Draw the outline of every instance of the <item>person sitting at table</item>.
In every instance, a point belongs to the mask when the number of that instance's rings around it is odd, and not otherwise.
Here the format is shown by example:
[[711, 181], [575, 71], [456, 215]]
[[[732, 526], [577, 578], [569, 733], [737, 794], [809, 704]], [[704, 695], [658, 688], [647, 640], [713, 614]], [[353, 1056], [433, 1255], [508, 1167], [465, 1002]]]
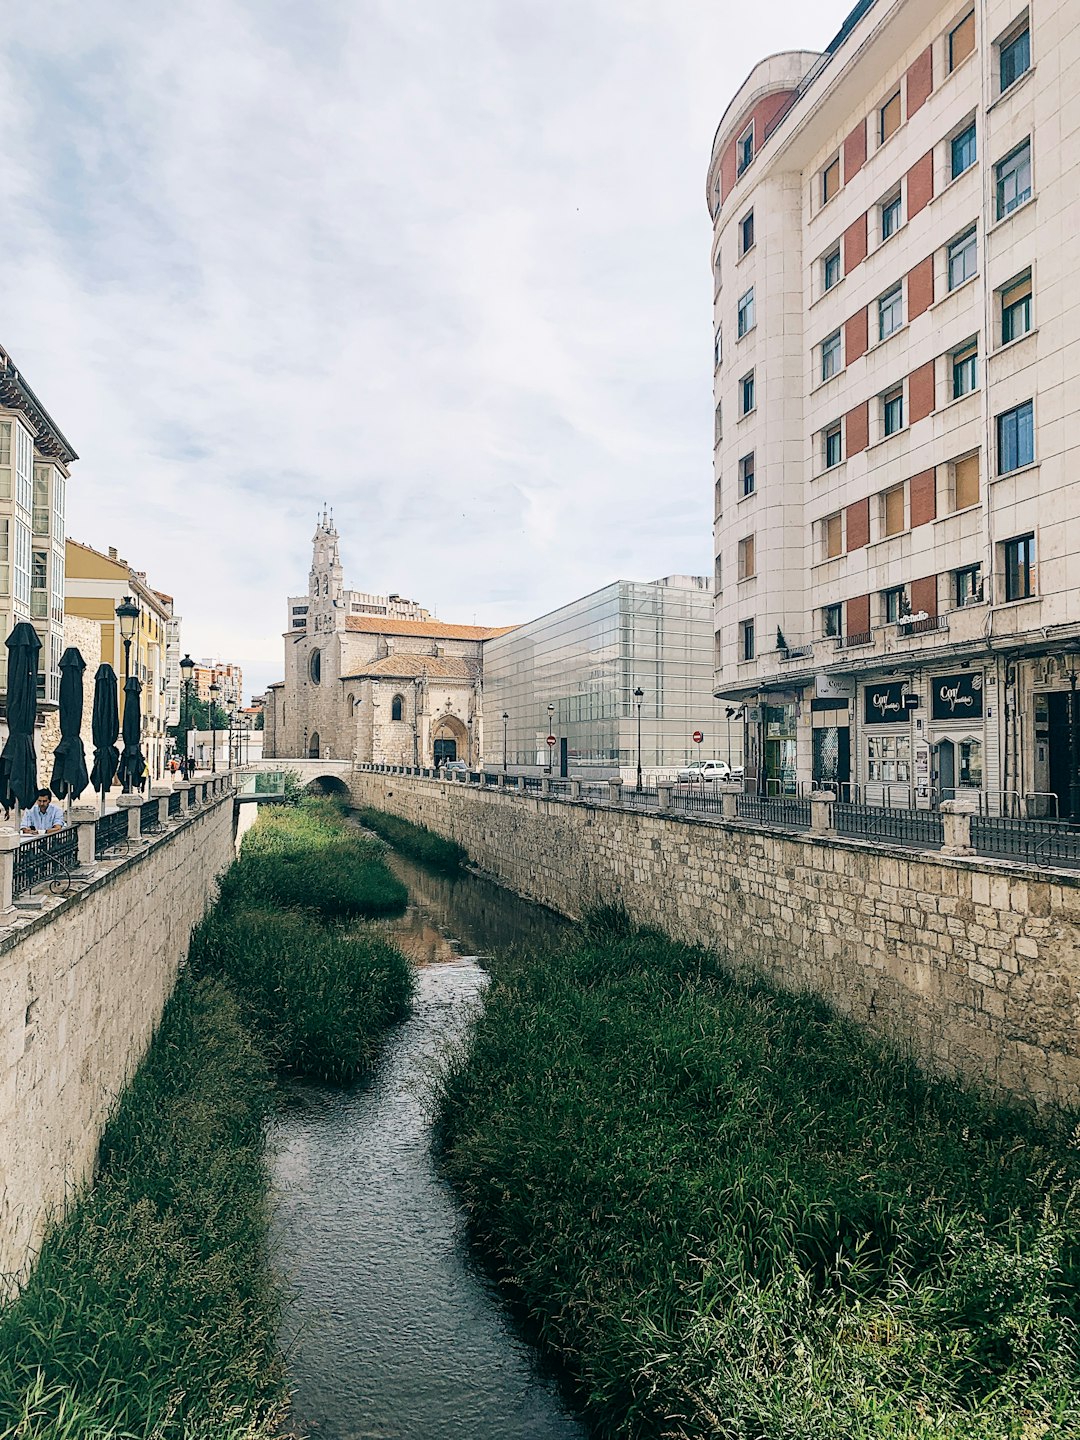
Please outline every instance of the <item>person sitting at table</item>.
[[21, 833], [25, 835], [53, 833], [64, 828], [65, 821], [62, 809], [53, 801], [52, 792], [47, 787], [37, 791], [36, 803], [23, 814], [21, 821]]

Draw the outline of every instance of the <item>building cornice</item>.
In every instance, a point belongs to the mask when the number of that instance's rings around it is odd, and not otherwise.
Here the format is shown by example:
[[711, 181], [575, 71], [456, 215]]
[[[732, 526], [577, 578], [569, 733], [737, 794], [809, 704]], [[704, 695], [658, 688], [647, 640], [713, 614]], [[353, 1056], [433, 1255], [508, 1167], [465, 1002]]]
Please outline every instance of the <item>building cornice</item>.
[[35, 433], [35, 447], [43, 455], [58, 462], [65, 467], [79, 457], [6, 352], [0, 346], [0, 404], [21, 413]]

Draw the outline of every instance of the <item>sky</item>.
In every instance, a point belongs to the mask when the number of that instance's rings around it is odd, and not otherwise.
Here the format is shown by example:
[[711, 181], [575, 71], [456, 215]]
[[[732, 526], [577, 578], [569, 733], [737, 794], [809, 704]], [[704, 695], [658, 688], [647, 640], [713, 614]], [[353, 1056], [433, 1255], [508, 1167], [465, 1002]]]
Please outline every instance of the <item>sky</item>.
[[4, 251], [0, 340], [79, 455], [68, 491], [68, 534], [102, 550], [111, 546], [177, 602], [185, 650], [240, 662], [249, 693], [281, 677], [287, 595], [305, 592], [316, 514], [333, 506], [348, 587], [411, 596], [448, 622], [506, 624], [528, 620], [616, 579], [711, 572], [712, 423], [710, 226], [703, 191], [713, 135], [727, 102], [757, 60], [780, 49], [823, 49], [851, 2], [752, 6], [679, 0], [191, 0], [179, 7], [120, 0], [9, 0], [0, 65], [0, 189]]

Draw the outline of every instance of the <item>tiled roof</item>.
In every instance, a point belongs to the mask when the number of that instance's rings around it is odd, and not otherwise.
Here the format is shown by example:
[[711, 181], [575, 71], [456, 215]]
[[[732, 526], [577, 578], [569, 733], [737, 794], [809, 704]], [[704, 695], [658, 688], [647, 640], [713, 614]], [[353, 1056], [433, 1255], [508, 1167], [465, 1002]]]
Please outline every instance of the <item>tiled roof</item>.
[[499, 636], [517, 628], [516, 626], [484, 627], [449, 624], [435, 620], [421, 621], [362, 615], [349, 615], [346, 619], [347, 631], [396, 636], [417, 636], [431, 638], [470, 640], [485, 640]]
[[361, 671], [351, 675], [341, 677], [343, 681], [364, 678], [411, 678], [423, 675], [435, 679], [456, 679], [471, 680], [476, 677], [477, 663], [460, 657], [440, 657], [400, 652], [382, 658]]

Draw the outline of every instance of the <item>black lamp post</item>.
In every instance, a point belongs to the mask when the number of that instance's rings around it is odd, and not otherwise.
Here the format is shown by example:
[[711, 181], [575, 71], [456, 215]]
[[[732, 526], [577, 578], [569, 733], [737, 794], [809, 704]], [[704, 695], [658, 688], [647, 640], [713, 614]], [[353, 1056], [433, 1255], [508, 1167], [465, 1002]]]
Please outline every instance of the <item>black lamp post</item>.
[[503, 711], [502, 719], [504, 735], [503, 754], [503, 770], [504, 776], [507, 772], [507, 729], [509, 717], [507, 712]]
[[[554, 735], [553, 729], [555, 708], [554, 704], [549, 703], [547, 707], [548, 717], [548, 735], [545, 739]], [[548, 757], [547, 774], [553, 774], [553, 755], [554, 745], [547, 744]]]
[[217, 698], [220, 693], [220, 687], [215, 680], [209, 687], [209, 702], [212, 740], [211, 759], [211, 772], [216, 774], [216, 712]]
[[188, 769], [189, 736], [191, 727], [191, 699], [192, 673], [196, 665], [188, 653], [179, 662], [182, 673], [182, 703], [181, 726], [183, 737], [182, 773], [185, 779], [189, 778]]
[[[119, 623], [124, 652], [125, 708], [127, 703], [126, 682], [130, 676], [130, 651], [140, 616], [140, 611], [130, 595], [125, 595], [115, 611]], [[124, 793], [131, 793], [131, 783], [128, 771], [125, 770]]]
[[234, 729], [236, 718], [236, 710], [235, 701], [229, 701], [226, 708], [228, 713], [229, 721], [227, 748], [227, 769], [231, 769], [233, 764]]
[[633, 692], [636, 703], [637, 713], [637, 757], [636, 780], [636, 791], [640, 793], [643, 789], [642, 778], [642, 753], [641, 730], [641, 713], [644, 690], [639, 686]]
[[1075, 825], [1080, 818], [1080, 776], [1078, 770], [1080, 759], [1078, 752], [1077, 678], [1077, 668], [1074, 660], [1066, 674], [1070, 685], [1069, 706], [1069, 820]]

